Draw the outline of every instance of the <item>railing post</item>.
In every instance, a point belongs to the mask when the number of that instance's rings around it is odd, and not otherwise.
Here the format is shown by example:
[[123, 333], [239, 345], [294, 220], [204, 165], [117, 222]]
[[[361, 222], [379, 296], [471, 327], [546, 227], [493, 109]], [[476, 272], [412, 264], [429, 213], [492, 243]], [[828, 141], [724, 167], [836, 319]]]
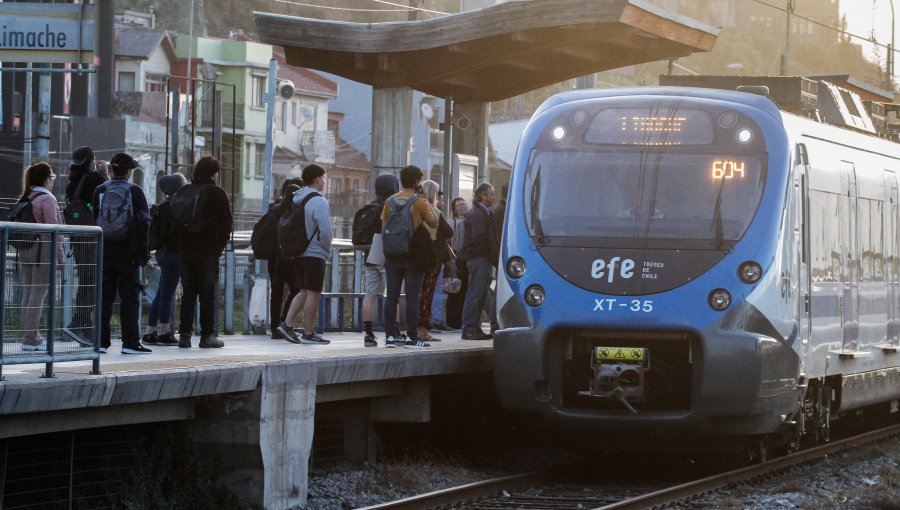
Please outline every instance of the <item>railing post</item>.
[[[96, 234], [96, 266], [94, 278], [94, 303], [95, 301], [93, 324], [93, 334], [94, 348], [95, 352], [99, 353], [101, 339], [102, 301], [102, 287], [103, 265], [103, 237], [102, 230]], [[100, 375], [100, 362], [99, 356], [93, 360], [91, 374]]]
[[[331, 257], [331, 281], [330, 292], [340, 292], [340, 248], [332, 248]], [[337, 301], [332, 299], [330, 305], [330, 322], [327, 326], [333, 329], [338, 327], [339, 321], [343, 321], [343, 317], [339, 316], [339, 309]]]
[[0, 230], [0, 290], [3, 294], [0, 298], [0, 381], [3, 380], [2, 372], [4, 352], [4, 342], [5, 320], [7, 277], [8, 232], [8, 230], [3, 226]]
[[235, 255], [232, 243], [229, 242], [226, 246], [225, 253], [225, 305], [224, 334], [229, 335], [234, 335], [234, 307], [235, 301], [234, 297], [235, 289]]
[[[363, 292], [363, 283], [362, 279], [364, 263], [363, 257], [364, 252], [358, 250], [354, 250], [353, 292], [359, 294]], [[362, 331], [361, 310], [363, 297], [355, 300], [352, 309], [353, 316], [352, 325], [354, 331]]]
[[62, 312], [62, 327], [67, 327], [73, 319], [73, 304], [75, 293], [73, 292], [74, 284], [74, 246], [70, 248], [71, 257], [66, 256], [64, 260], [62, 290], [62, 297], [63, 301]]
[[[250, 272], [250, 267], [254, 267], [248, 265], [247, 269], [244, 274], [243, 283], [243, 334], [246, 335], [250, 334], [250, 322], [249, 313], [251, 294], [252, 291], [251, 286], [251, 282], [255, 272]], [[257, 266], [258, 268], [259, 261], [257, 261]]]
[[[52, 359], [55, 349], [54, 342], [56, 319], [57, 254], [59, 243], [59, 231], [54, 231], [50, 236], [50, 252], [48, 258], [47, 269], [49, 272], [49, 304], [47, 342], [47, 353]], [[43, 377], [48, 378], [53, 378], [53, 361], [45, 363], [45, 371]], [[40, 323], [39, 316], [38, 317], [38, 324]]]

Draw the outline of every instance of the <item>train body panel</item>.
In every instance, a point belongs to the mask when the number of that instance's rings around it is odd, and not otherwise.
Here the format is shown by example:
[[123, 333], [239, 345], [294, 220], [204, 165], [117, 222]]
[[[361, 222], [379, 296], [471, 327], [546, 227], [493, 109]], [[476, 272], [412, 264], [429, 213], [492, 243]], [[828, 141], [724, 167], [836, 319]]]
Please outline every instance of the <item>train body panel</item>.
[[900, 387], [887, 385], [900, 360], [887, 346], [898, 341], [897, 179], [891, 170], [900, 154], [897, 145], [780, 112], [770, 100], [745, 93], [668, 87], [565, 93], [550, 99], [537, 111], [523, 134], [511, 177], [497, 287], [499, 330], [495, 337], [495, 376], [500, 400], [510, 408], [537, 412], [551, 420], [609, 430], [661, 430], [731, 435], [764, 434], [788, 427], [801, 412], [811, 381], [834, 388], [836, 376], [846, 397], [830, 403], [835, 412], [899, 397]]

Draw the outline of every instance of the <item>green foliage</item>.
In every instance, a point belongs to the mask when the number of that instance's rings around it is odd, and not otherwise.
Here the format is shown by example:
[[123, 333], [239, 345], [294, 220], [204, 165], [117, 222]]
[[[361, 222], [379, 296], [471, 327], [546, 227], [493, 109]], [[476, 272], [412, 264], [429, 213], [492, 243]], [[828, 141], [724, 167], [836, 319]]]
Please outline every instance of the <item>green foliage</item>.
[[121, 485], [112, 496], [112, 500], [118, 502], [117, 508], [121, 510], [165, 510], [169, 509], [190, 510], [238, 510], [242, 508], [235, 496], [216, 482], [219, 471], [214, 461], [200, 453], [180, 424], [160, 424], [141, 445], [136, 457], [136, 467], [127, 473]]

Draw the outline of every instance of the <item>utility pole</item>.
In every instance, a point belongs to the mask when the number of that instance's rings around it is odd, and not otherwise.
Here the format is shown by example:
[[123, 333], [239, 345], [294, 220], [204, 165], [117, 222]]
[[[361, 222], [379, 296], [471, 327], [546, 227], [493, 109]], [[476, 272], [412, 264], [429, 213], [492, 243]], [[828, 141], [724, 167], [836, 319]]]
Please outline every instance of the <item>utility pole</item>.
[[888, 76], [887, 82], [889, 90], [894, 91], [894, 76], [895, 58], [894, 54], [895, 48], [895, 26], [894, 7], [893, 0], [890, 0], [891, 16], [891, 42], [888, 48], [887, 57], [887, 64], [886, 64]]
[[780, 73], [781, 76], [786, 76], [788, 73], [789, 56], [791, 31], [791, 15], [795, 7], [795, 0], [787, 0], [786, 10], [785, 8], [786, 16], [786, 31], [785, 48], [781, 58]]
[[419, 12], [417, 9], [421, 7], [422, 0], [409, 0], [409, 6], [410, 8], [408, 14], [408, 21], [417, 21], [418, 19]]

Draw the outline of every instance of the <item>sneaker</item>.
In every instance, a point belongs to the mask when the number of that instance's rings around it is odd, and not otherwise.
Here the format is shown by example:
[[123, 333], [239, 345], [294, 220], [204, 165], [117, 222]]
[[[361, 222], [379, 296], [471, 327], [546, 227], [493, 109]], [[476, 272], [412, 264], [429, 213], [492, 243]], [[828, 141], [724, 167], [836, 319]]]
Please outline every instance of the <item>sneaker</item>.
[[436, 332], [453, 332], [458, 331], [442, 322], [435, 322], [430, 329], [431, 331]]
[[141, 342], [144, 344], [151, 345], [157, 345], [158, 341], [157, 340], [157, 335], [155, 331], [151, 333], [149, 333], [144, 335]]
[[224, 347], [225, 343], [222, 340], [218, 339], [216, 335], [212, 334], [213, 335], [202, 335], [199, 344], [199, 348], [219, 348]]
[[108, 352], [108, 348], [106, 347], [101, 347], [100, 346], [99, 351], [102, 354], [106, 354]]
[[385, 347], [388, 348], [393, 348], [397, 347], [400, 342], [397, 340], [392, 336], [388, 336], [385, 341]]
[[153, 351], [145, 347], [139, 342], [133, 345], [123, 345], [121, 352], [123, 354], [148, 354]]
[[180, 333], [179, 336], [178, 348], [191, 348], [191, 339], [192, 337], [191, 333]]
[[422, 340], [418, 339], [407, 339], [404, 345], [405, 348], [417, 349], [421, 349], [430, 348], [431, 346], [430, 344]]
[[476, 331], [474, 332], [464, 332], [461, 336], [462, 340], [489, 340], [494, 339], [492, 335], [484, 333], [480, 331]]
[[286, 339], [278, 332], [277, 328], [273, 328], [271, 334], [271, 339], [275, 340]]
[[304, 344], [321, 345], [326, 345], [331, 343], [330, 340], [325, 339], [318, 334], [319, 333], [314, 332], [313, 334], [308, 336], [304, 334], [301, 335], [299, 339], [300, 343]]
[[41, 343], [37, 344], [22, 344], [22, 351], [47, 351], [47, 345], [46, 341], [42, 341]]
[[374, 335], [366, 334], [364, 338], [364, 346], [367, 347], [377, 347], [378, 345], [376, 337]]
[[298, 344], [302, 343], [298, 335], [294, 329], [288, 326], [283, 321], [276, 327], [275, 332], [279, 334], [281, 338], [291, 343]]
[[163, 334], [156, 337], [156, 344], [162, 346], [175, 346], [179, 345], [179, 341], [175, 338], [173, 332], [169, 332]]
[[69, 328], [62, 328], [62, 337], [69, 341], [73, 341], [84, 347], [93, 347], [93, 342], [80, 334], [74, 330]]

